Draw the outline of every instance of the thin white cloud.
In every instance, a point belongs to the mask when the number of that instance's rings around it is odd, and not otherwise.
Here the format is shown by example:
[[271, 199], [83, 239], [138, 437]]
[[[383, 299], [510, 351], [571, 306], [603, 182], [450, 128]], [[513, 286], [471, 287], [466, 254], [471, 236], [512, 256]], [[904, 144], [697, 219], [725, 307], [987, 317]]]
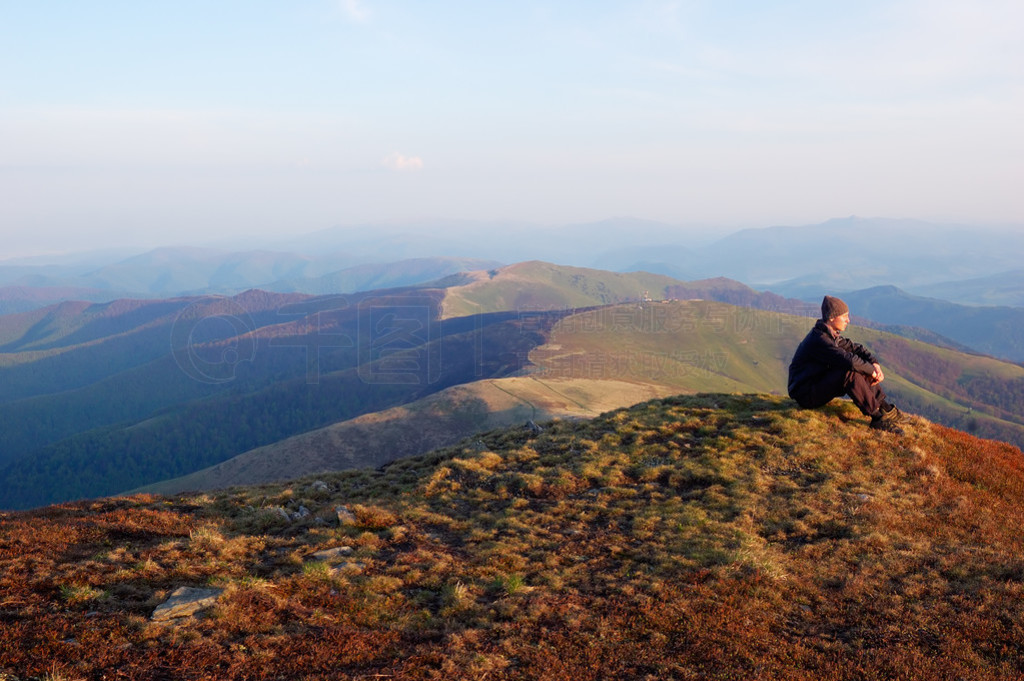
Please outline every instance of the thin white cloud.
[[340, 0], [341, 7], [352, 20], [359, 22], [367, 21], [370, 17], [370, 10], [363, 4], [362, 0]]
[[423, 169], [424, 165], [422, 158], [415, 156], [406, 156], [397, 152], [394, 152], [386, 157], [382, 162], [385, 167], [397, 171], [418, 171]]

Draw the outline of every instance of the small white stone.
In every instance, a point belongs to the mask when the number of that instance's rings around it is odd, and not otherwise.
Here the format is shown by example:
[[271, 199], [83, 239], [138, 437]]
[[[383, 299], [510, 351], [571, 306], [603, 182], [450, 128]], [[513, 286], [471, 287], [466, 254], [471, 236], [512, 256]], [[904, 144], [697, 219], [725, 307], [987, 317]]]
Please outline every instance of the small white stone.
[[155, 609], [151, 617], [152, 621], [165, 621], [194, 616], [200, 612], [213, 606], [223, 590], [219, 589], [206, 589], [190, 587], [180, 587], [173, 592], [166, 601]]
[[336, 508], [336, 512], [339, 524], [343, 526], [348, 525], [354, 525], [359, 522], [353, 513], [349, 509], [344, 506], [340, 506]]

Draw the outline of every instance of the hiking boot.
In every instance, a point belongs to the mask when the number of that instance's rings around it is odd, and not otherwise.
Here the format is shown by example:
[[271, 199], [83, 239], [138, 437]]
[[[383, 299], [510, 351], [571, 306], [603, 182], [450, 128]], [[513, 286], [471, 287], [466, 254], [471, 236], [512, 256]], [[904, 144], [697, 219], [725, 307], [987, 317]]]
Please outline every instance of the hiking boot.
[[902, 423], [905, 419], [905, 415], [894, 405], [888, 404], [882, 407], [881, 412], [886, 418], [891, 418], [894, 423]]
[[898, 424], [903, 418], [902, 414], [897, 408], [893, 407], [887, 411], [881, 410], [871, 418], [870, 427], [877, 430], [881, 430], [899, 435], [905, 434]]

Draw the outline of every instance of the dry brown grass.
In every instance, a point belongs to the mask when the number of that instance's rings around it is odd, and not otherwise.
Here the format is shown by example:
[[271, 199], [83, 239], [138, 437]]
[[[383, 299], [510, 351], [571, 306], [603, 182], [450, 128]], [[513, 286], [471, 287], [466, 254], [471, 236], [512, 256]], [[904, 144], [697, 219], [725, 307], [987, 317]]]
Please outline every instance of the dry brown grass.
[[[356, 471], [276, 486], [232, 490], [200, 497], [114, 499], [13, 514], [0, 518], [0, 671], [15, 678], [262, 679], [739, 679], [1018, 679], [1024, 674], [1024, 540], [1021, 535], [1024, 461], [1017, 449], [914, 419], [904, 437], [874, 433], [852, 406], [839, 402], [820, 411], [798, 411], [786, 400], [764, 396], [700, 395], [651, 402], [584, 422], [554, 422], [537, 435], [526, 429], [495, 431], [459, 447], [396, 463], [383, 471]], [[151, 624], [148, 616], [170, 591], [181, 585], [221, 587], [223, 595], [205, 617], [174, 626]], [[344, 566], [310, 558], [316, 551], [347, 546]], [[341, 526], [333, 518], [339, 504], [348, 507], [356, 522]]]

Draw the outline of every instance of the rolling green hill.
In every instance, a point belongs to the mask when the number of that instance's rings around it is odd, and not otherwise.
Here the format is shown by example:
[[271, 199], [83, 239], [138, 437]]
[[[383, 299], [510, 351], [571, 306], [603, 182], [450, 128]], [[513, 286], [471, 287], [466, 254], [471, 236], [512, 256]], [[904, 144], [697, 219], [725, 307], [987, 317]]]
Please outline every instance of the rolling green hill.
[[[584, 421], [544, 422], [539, 433], [520, 427], [482, 433], [458, 445], [387, 466], [200, 495], [110, 499], [0, 515], [0, 671], [8, 678], [139, 678], [438, 679], [736, 679], [846, 681], [869, 679], [1010, 681], [1024, 675], [1023, 510], [1024, 462], [1020, 450], [912, 418], [904, 437], [867, 430], [853, 406], [839, 401], [819, 411], [798, 410], [786, 399], [764, 395], [705, 394], [647, 402]], [[197, 614], [164, 615], [167, 597], [185, 587], [205, 590]]]
[[[650, 381], [671, 386], [681, 392], [720, 391], [785, 393], [789, 363], [796, 346], [813, 323], [812, 319], [706, 301], [689, 301], [603, 308], [568, 317], [553, 328], [550, 342], [530, 355], [547, 375], [599, 377]], [[942, 423], [1020, 445], [1024, 443], [1024, 367], [983, 356], [963, 353], [869, 328], [851, 327], [846, 335], [877, 352], [887, 373], [885, 388], [906, 410], [918, 412]]]
[[561, 266], [537, 261], [529, 261], [494, 270], [471, 273], [451, 280], [452, 285], [447, 286], [443, 306], [443, 316], [447, 318], [501, 311], [519, 311], [523, 312], [580, 308], [640, 300], [647, 291], [656, 299], [665, 298], [666, 289], [681, 282], [665, 276], [640, 272], [625, 274], [590, 269]]
[[[569, 317], [554, 327], [549, 343], [530, 355], [546, 375], [598, 377], [651, 381], [672, 386], [680, 391], [758, 391], [785, 394], [789, 363], [796, 346], [813, 323], [813, 319], [734, 306], [711, 301], [679, 301], [637, 306], [616, 306], [588, 311]], [[908, 410], [921, 412], [943, 423], [1017, 444], [1024, 444], [1024, 366], [936, 346], [870, 328], [850, 327], [846, 334], [879, 354], [887, 374], [886, 390]]]
[[411, 403], [347, 420], [251, 450], [218, 464], [184, 476], [141, 487], [137, 492], [173, 493], [276, 482], [295, 477], [363, 467], [375, 468], [389, 464], [397, 459], [421, 454], [432, 449], [451, 445], [466, 437], [502, 426], [521, 425], [556, 418], [578, 419], [596, 416], [604, 411], [675, 393], [673, 387], [633, 381], [566, 379], [529, 375], [470, 382], [449, 388]]

